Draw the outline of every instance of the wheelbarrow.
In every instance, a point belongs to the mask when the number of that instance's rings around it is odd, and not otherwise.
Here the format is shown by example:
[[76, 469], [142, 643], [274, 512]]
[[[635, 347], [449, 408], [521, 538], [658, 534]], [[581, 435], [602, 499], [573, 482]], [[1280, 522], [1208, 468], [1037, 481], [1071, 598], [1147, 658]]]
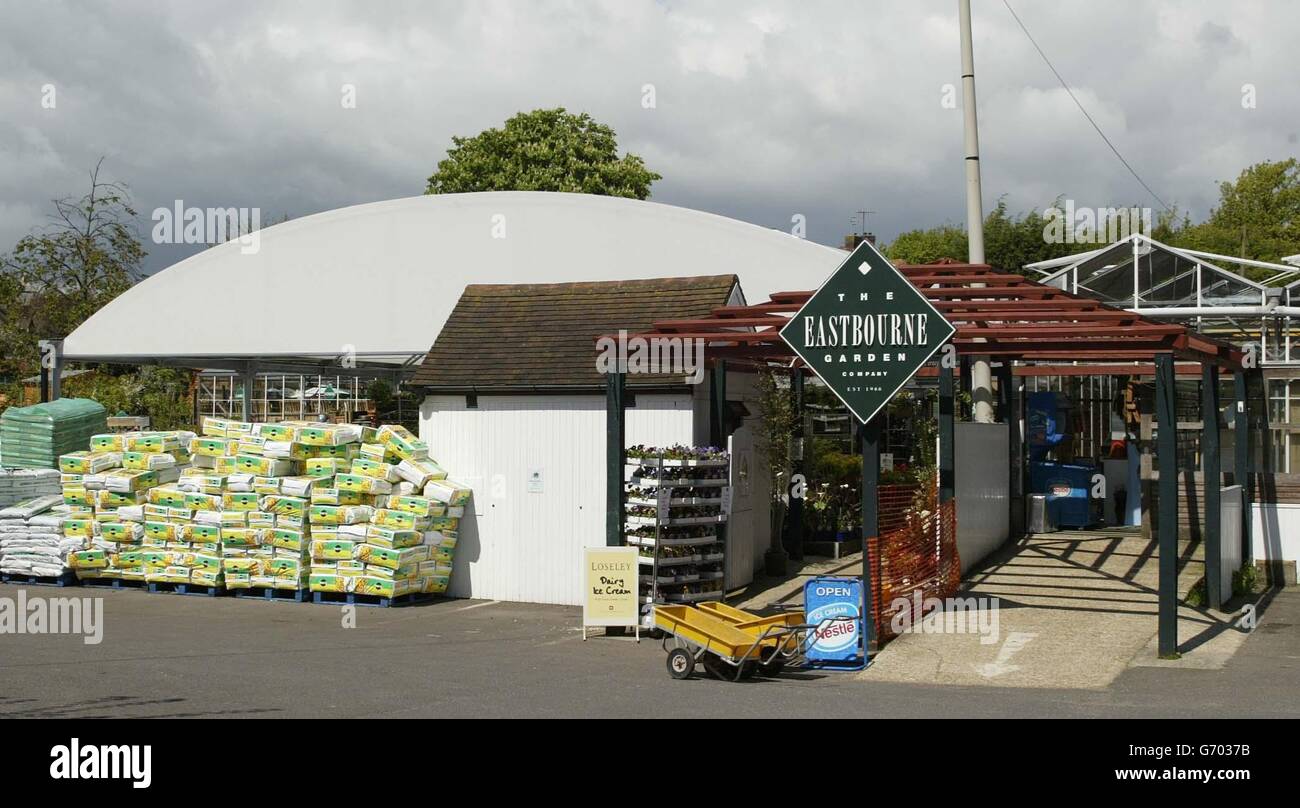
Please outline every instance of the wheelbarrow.
[[[786, 614], [765, 618], [714, 602], [695, 607], [680, 605], [655, 605], [654, 624], [663, 633], [669, 675], [675, 679], [689, 679], [698, 663], [713, 677], [726, 681], [738, 681], [760, 671], [771, 674], [778, 672], [791, 660], [802, 658], [818, 631], [829, 623], [856, 619], [848, 617], [829, 618], [818, 624], [803, 623], [797, 614]], [[668, 647], [671, 638], [673, 648]]]
[[760, 640], [758, 670], [765, 675], [776, 675], [796, 656], [802, 651], [796, 643], [782, 642], [784, 632], [769, 633], [769, 629], [793, 629], [804, 625], [804, 615], [799, 612], [783, 612], [768, 616], [760, 616], [728, 605], [718, 601], [706, 601], [697, 605], [700, 610], [730, 624], [749, 635]]

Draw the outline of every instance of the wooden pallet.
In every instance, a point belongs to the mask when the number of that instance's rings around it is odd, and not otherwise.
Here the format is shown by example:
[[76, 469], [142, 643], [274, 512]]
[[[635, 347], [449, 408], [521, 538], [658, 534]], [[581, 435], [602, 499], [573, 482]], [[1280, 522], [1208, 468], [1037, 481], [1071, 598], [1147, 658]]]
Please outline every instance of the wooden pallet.
[[72, 571], [66, 571], [58, 576], [40, 576], [24, 574], [6, 573], [0, 574], [0, 582], [22, 585], [32, 585], [61, 587], [76, 586], [80, 583]]
[[391, 598], [382, 596], [368, 595], [354, 593], [311, 591], [311, 601], [316, 604], [339, 605], [355, 605], [379, 607], [383, 608], [407, 606], [431, 601], [435, 596], [431, 594], [421, 593], [409, 593]]
[[228, 590], [232, 596], [239, 598], [256, 599], [284, 602], [309, 602], [311, 593], [306, 589], [281, 589], [269, 587], [243, 587]]
[[224, 594], [227, 590], [223, 587], [217, 586], [203, 586], [190, 583], [148, 582], [147, 591], [151, 593], [170, 593], [184, 595], [214, 597]]
[[145, 588], [147, 582], [142, 579], [98, 578], [81, 578], [79, 581], [81, 586], [96, 588], [127, 589], [130, 588]]

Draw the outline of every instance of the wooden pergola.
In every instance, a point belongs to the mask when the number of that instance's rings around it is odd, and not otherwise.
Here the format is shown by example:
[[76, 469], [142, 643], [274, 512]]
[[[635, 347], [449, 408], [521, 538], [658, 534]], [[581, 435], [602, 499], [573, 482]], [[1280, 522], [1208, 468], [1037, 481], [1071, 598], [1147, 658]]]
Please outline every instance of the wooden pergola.
[[[1162, 657], [1177, 654], [1177, 505], [1175, 376], [1197, 374], [1202, 378], [1206, 583], [1212, 608], [1219, 604], [1220, 496], [1218, 402], [1220, 371], [1234, 374], [1237, 403], [1234, 480], [1242, 484], [1247, 503], [1243, 510], [1243, 559], [1249, 564], [1251, 551], [1248, 470], [1247, 372], [1241, 349], [1194, 332], [1181, 325], [1160, 322], [985, 265], [944, 261], [931, 264], [902, 264], [896, 268], [956, 329], [949, 349], [940, 350], [939, 361], [922, 369], [917, 376], [939, 377], [939, 496], [942, 503], [954, 497], [954, 374], [961, 356], [986, 356], [998, 361], [998, 406], [1001, 420], [1011, 422], [1016, 409], [1017, 377], [1041, 375], [1072, 376], [1155, 376], [1158, 460], [1162, 471], [1159, 481], [1159, 649]], [[716, 307], [704, 318], [655, 321], [651, 330], [626, 336], [702, 341], [711, 367], [712, 441], [719, 446], [726, 441], [725, 375], [728, 364], [743, 367], [782, 365], [791, 368], [795, 399], [802, 408], [803, 363], [778, 333], [815, 292], [807, 291], [778, 292], [761, 304]], [[623, 374], [614, 373], [607, 378], [610, 459], [607, 543], [622, 544], [621, 453], [623, 430]], [[863, 453], [862, 527], [864, 587], [870, 587], [866, 540], [877, 535], [875, 494], [878, 485], [880, 418], [860, 428]], [[1017, 430], [1009, 429], [1009, 457], [1020, 457]]]
[[[1152, 362], [1157, 354], [1168, 353], [1179, 359], [1231, 369], [1240, 367], [1243, 352], [1233, 346], [1193, 333], [1181, 325], [1158, 322], [1018, 275], [994, 270], [986, 265], [944, 263], [896, 267], [958, 330], [952, 341], [959, 354], [1007, 357], [1027, 362]], [[717, 308], [705, 319], [656, 321], [654, 331], [632, 336], [667, 336], [707, 339], [709, 355], [716, 359], [787, 360], [796, 358], [779, 336], [779, 330], [812, 295], [813, 291], [778, 292], [763, 304]], [[1094, 375], [1097, 371], [1085, 365], [1069, 375]]]

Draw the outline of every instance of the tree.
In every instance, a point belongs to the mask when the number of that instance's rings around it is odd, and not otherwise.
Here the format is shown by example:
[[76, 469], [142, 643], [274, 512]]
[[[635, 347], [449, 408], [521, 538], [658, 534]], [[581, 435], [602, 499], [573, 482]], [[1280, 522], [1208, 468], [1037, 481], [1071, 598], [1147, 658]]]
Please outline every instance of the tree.
[[120, 367], [100, 366], [98, 372], [72, 378], [65, 381], [63, 393], [69, 397], [90, 398], [102, 404], [110, 415], [120, 413], [150, 417], [150, 428], [165, 430], [196, 427], [192, 407], [192, 391], [193, 371], [159, 366], [143, 366], [133, 370]]
[[0, 349], [0, 377], [19, 377], [37, 372], [39, 359], [36, 340], [45, 336], [64, 336], [135, 282], [145, 251], [133, 225], [135, 214], [125, 185], [100, 179], [101, 160], [90, 173], [90, 190], [79, 198], [55, 199], [51, 225], [20, 239], [11, 253], [0, 261]]
[[1233, 182], [1221, 182], [1219, 204], [1204, 222], [1192, 226], [1184, 217], [1183, 226], [1170, 229], [1169, 238], [1173, 245], [1256, 260], [1276, 261], [1282, 257], [1300, 253], [1300, 162], [1293, 158], [1281, 161], [1265, 161], [1244, 169]]
[[[52, 223], [20, 239], [10, 254], [0, 259], [0, 382], [5, 383], [0, 391], [1, 407], [21, 401], [21, 378], [39, 373], [38, 339], [45, 336], [64, 336], [140, 279], [139, 266], [146, 253], [134, 225], [135, 214], [126, 185], [100, 179], [101, 160], [90, 173], [90, 190], [79, 198], [64, 197], [53, 201]], [[89, 397], [101, 402], [110, 411], [150, 416], [155, 428], [176, 428], [193, 420], [189, 402], [191, 371], [149, 366], [136, 371], [104, 366], [96, 373], [67, 380], [64, 395]]]
[[893, 261], [922, 264], [946, 258], [962, 262], [968, 259], [968, 238], [965, 230], [951, 224], [944, 224], [926, 229], [917, 229], [902, 233], [884, 249], [885, 255]]
[[769, 474], [769, 484], [772, 549], [778, 549], [780, 545], [788, 499], [787, 488], [792, 470], [792, 434], [799, 421], [795, 409], [791, 388], [777, 379], [780, 372], [784, 380], [789, 376], [771, 367], [765, 367], [756, 371], [754, 380], [760, 424], [755, 439], [756, 452], [766, 460]]
[[[986, 217], [984, 227], [986, 262], [996, 268], [1012, 272], [1022, 272], [1026, 264], [1064, 256], [1088, 249], [1086, 245], [1081, 248], [1079, 244], [1048, 239], [1045, 233], [1048, 221], [1036, 208], [1016, 216], [1009, 215], [1004, 198], [999, 200], [997, 205]], [[1054, 207], [1060, 210], [1061, 202], [1060, 198], [1054, 202]]]
[[615, 131], [585, 114], [569, 114], [561, 107], [518, 114], [506, 121], [502, 129], [492, 128], [472, 137], [453, 137], [453, 145], [428, 181], [426, 194], [496, 191], [552, 191], [617, 196], [648, 199], [651, 184], [662, 176], [647, 169], [639, 156], [629, 153], [619, 157]]
[[[1086, 225], [1077, 226], [1073, 223], [1061, 223], [1059, 238], [1050, 238], [1052, 220], [1036, 209], [1017, 215], [1010, 214], [1004, 199], [1000, 199], [994, 209], [987, 214], [984, 222], [985, 262], [998, 270], [1025, 274], [1024, 267], [1028, 264], [1091, 250], [1104, 244], [1096, 242], [1095, 232]], [[950, 223], [906, 232], [885, 248], [889, 258], [910, 263], [927, 263], [944, 258], [964, 262], [968, 260], [968, 239], [965, 230]], [[1156, 234], [1173, 232], [1176, 215], [1164, 215], [1152, 229]], [[1063, 207], [1059, 197], [1051, 206], [1060, 211]], [[1073, 228], [1073, 237], [1067, 240], [1064, 228]]]
[[[1015, 217], [1009, 213], [1004, 199], [1000, 199], [994, 209], [987, 214], [984, 225], [986, 263], [998, 269], [1020, 273], [1025, 264], [1070, 254], [1087, 248], [1077, 244], [1055, 243], [1045, 237], [1046, 218], [1035, 209]], [[945, 258], [961, 262], [969, 260], [968, 237], [964, 228], [949, 223], [925, 229], [917, 229], [900, 234], [885, 250], [890, 259], [913, 263], [928, 263]]]

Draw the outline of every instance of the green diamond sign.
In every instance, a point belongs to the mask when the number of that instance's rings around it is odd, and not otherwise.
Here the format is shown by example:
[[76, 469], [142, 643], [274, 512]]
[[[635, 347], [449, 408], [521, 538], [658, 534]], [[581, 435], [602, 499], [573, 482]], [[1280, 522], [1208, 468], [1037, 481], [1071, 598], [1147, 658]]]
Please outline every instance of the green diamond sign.
[[955, 333], [955, 329], [937, 310], [880, 252], [864, 240], [780, 332], [782, 337], [861, 422], [868, 422]]

